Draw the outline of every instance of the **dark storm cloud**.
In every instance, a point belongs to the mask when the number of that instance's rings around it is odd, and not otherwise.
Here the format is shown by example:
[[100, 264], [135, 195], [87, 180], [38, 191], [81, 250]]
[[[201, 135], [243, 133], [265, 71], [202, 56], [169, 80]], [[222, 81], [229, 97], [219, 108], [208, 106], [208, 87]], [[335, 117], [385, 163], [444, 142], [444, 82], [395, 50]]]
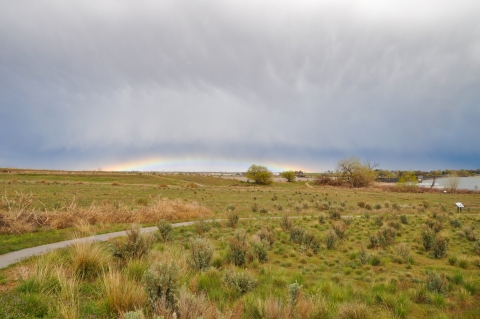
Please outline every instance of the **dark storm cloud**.
[[340, 1], [300, 2], [206, 1], [67, 1], [4, 2], [0, 3], [0, 130], [1, 136], [0, 165], [47, 166], [52, 164], [66, 168], [96, 168], [98, 162], [130, 160], [155, 155], [275, 159], [281, 162], [297, 162], [322, 169], [344, 156], [357, 155], [372, 158], [391, 168], [430, 168], [429, 164], [457, 166], [477, 166], [480, 110], [480, 22], [480, 6], [477, 1], [424, 1], [420, 4], [415, 1], [364, 1], [353, 4]]

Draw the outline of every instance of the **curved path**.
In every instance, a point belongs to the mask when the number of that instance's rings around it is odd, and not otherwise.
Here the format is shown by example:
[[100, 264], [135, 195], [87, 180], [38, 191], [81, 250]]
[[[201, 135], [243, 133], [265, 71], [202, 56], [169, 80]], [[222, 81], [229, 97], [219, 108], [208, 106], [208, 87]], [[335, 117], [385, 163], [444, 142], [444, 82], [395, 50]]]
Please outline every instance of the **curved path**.
[[[0, 255], [0, 269], [1, 269], [18, 262], [23, 259], [33, 256], [43, 254], [52, 250], [67, 247], [71, 245], [76, 242], [85, 241], [105, 241], [111, 238], [122, 236], [126, 236], [126, 231], [120, 231], [118, 232], [108, 233], [70, 240], [34, 247], [23, 249], [18, 251], [12, 252], [6, 254]], [[190, 221], [188, 222], [180, 222], [171, 225], [174, 227], [181, 227], [193, 225], [196, 221]], [[151, 232], [159, 229], [155, 226], [149, 227], [143, 228], [142, 227], [141, 232]]]

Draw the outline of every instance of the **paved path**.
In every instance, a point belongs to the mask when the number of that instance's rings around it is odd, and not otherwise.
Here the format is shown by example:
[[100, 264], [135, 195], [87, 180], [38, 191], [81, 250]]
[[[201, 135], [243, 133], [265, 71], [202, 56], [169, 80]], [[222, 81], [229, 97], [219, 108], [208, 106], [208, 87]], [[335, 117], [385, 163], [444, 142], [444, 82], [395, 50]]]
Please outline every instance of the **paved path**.
[[[71, 245], [76, 242], [83, 241], [105, 241], [111, 238], [122, 236], [126, 236], [126, 231], [120, 231], [111, 233], [96, 235], [88, 237], [70, 240], [33, 247], [1, 255], [0, 256], [0, 269], [7, 267], [12, 264], [16, 263], [23, 259], [33, 256], [43, 254], [52, 250], [67, 247]], [[173, 227], [178, 227], [189, 226], [195, 223], [195, 221], [191, 221], [187, 222], [183, 222], [172, 224]], [[151, 232], [157, 230], [157, 226], [141, 228], [141, 232]]]

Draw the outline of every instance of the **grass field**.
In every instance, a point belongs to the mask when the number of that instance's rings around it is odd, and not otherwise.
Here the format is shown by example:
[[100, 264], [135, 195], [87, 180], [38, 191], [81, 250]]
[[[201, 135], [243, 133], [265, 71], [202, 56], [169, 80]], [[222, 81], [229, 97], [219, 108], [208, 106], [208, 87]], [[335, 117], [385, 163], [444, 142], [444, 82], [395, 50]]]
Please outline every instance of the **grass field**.
[[[409, 193], [391, 192], [381, 188], [355, 189], [309, 186], [304, 182], [275, 184], [265, 187], [207, 176], [92, 173], [61, 174], [53, 172], [0, 173], [0, 183], [4, 199], [16, 200], [18, 194], [33, 194], [30, 209], [38, 209], [40, 214], [66, 215], [74, 197], [77, 212], [93, 211], [108, 217], [131, 214], [137, 218], [159, 209], [159, 202], [189, 208], [195, 201], [203, 208], [201, 215], [196, 207], [189, 214], [170, 218], [176, 220], [222, 217], [227, 220], [175, 230], [172, 240], [164, 242], [159, 234], [142, 254], [126, 254], [126, 248], [142, 246], [113, 243], [71, 248], [28, 260], [0, 272], [0, 312], [12, 318], [144, 318], [152, 318], [155, 313], [170, 319], [174, 310], [183, 318], [355, 318], [478, 318], [480, 298], [480, 193], [444, 194], [439, 192]], [[81, 223], [77, 220], [68, 227], [41, 227], [19, 234], [0, 234], [0, 246], [10, 250], [67, 238], [75, 232], [92, 233], [127, 227], [130, 223]], [[172, 304], [165, 294], [152, 303], [148, 288], [163, 271], [172, 275]], [[205, 268], [200, 270], [192, 266], [193, 251], [203, 252], [204, 245], [213, 247], [213, 255]], [[466, 207], [462, 213], [457, 213], [455, 205], [460, 200]], [[175, 260], [174, 270], [166, 268], [171, 260]], [[250, 219], [234, 223], [234, 216]], [[127, 312], [141, 310], [135, 314]]]

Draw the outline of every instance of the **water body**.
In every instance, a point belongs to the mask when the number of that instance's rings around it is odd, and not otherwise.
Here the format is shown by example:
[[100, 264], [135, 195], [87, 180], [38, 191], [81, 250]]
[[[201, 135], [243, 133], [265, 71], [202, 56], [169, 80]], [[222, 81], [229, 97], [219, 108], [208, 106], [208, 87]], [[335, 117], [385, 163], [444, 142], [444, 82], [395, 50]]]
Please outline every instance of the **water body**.
[[[458, 187], [458, 189], [479, 190], [480, 190], [480, 176], [477, 176], [473, 177], [459, 177], [460, 181]], [[435, 188], [444, 188], [448, 180], [448, 178], [438, 178], [435, 183]], [[426, 180], [419, 184], [419, 186], [426, 187], [430, 187], [432, 182], [432, 180]]]

